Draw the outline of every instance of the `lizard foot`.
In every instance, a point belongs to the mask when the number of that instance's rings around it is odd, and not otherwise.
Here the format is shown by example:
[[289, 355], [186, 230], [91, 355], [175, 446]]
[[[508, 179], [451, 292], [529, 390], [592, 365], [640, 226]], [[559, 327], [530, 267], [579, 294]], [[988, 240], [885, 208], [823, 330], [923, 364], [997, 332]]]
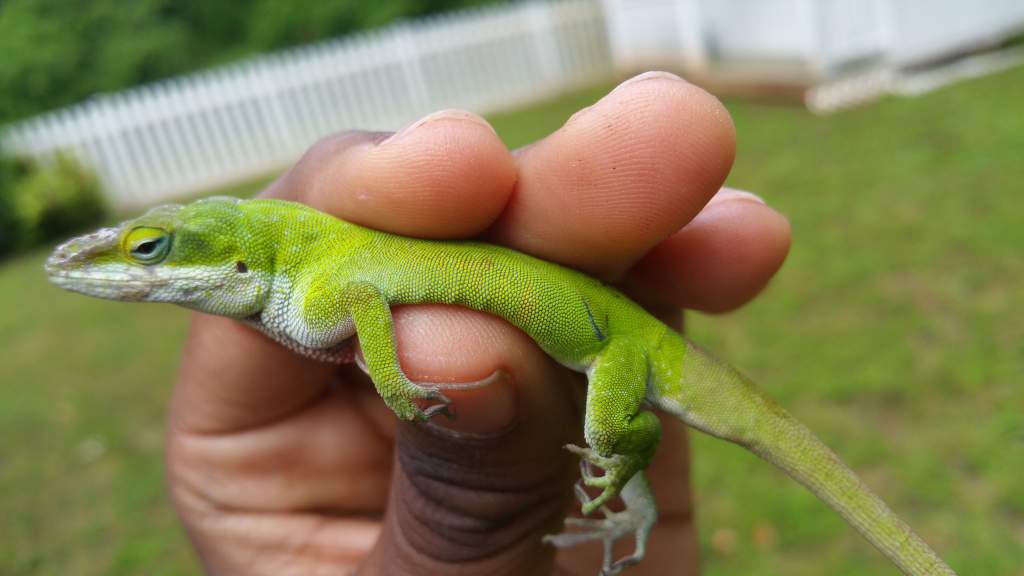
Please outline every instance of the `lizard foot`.
[[[615, 454], [611, 456], [603, 456], [591, 449], [570, 444], [565, 446], [568, 451], [579, 456], [581, 477], [583, 484], [590, 487], [601, 488], [602, 492], [594, 499], [581, 500], [583, 515], [589, 515], [615, 498], [631, 478], [638, 472], [644, 468], [645, 463], [628, 455], [620, 454]], [[602, 475], [595, 474], [594, 465], [605, 470]]]
[[455, 420], [455, 414], [451, 407], [451, 400], [434, 387], [426, 388], [426, 394], [420, 398], [432, 403], [421, 409], [421, 413], [416, 418], [421, 421], [426, 421], [430, 419], [435, 415], [442, 414], [450, 420]]
[[[622, 491], [622, 499], [627, 508], [619, 513], [603, 505], [597, 506], [605, 517], [600, 519], [568, 518], [564, 522], [568, 531], [558, 534], [545, 536], [543, 542], [559, 547], [568, 547], [587, 542], [600, 540], [603, 544], [603, 556], [601, 576], [614, 576], [639, 562], [644, 558], [646, 541], [657, 515], [652, 493], [643, 472], [639, 472], [630, 480]], [[616, 541], [631, 534], [635, 537], [635, 548], [633, 554], [615, 560], [613, 548]], [[576, 484], [575, 489], [577, 499], [586, 507], [594, 502], [585, 491], [581, 484]]]
[[[438, 414], [443, 414], [450, 419], [454, 419], [454, 414], [450, 407], [451, 400], [444, 395], [435, 387], [431, 386], [427, 387], [411, 384], [401, 392], [389, 397], [384, 397], [385, 402], [400, 419], [407, 421], [417, 421], [424, 422]], [[419, 405], [416, 401], [425, 402], [423, 406]]]
[[500, 369], [482, 379], [473, 381], [453, 383], [423, 382], [416, 382], [415, 387], [422, 391], [426, 391], [428, 395], [416, 397], [418, 398], [438, 403], [424, 409], [418, 419], [425, 422], [437, 414], [442, 414], [450, 420], [455, 420], [455, 414], [450, 405], [451, 400], [440, 391], [445, 390], [464, 391], [487, 387], [509, 376], [506, 372]]
[[455, 420], [455, 414], [450, 405], [452, 401], [440, 391], [445, 390], [470, 390], [489, 386], [508, 376], [506, 372], [499, 369], [482, 379], [474, 381], [455, 383], [417, 382], [411, 386], [417, 390], [413, 398], [434, 402], [421, 410], [419, 414], [414, 414], [415, 420], [426, 421], [438, 414], [442, 414], [450, 420]]
[[[455, 420], [455, 415], [450, 405], [452, 401], [440, 391], [447, 385], [434, 383], [424, 383], [416, 384], [403, 377], [404, 382], [398, 385], [395, 392], [386, 396], [381, 392], [382, 398], [390, 409], [402, 420], [424, 422], [439, 414], [443, 414], [450, 420]], [[363, 373], [370, 375], [370, 371], [363, 356], [356, 353], [354, 359], [356, 364]], [[415, 402], [418, 400], [427, 404], [422, 407]], [[489, 384], [490, 380], [484, 380], [483, 385]]]

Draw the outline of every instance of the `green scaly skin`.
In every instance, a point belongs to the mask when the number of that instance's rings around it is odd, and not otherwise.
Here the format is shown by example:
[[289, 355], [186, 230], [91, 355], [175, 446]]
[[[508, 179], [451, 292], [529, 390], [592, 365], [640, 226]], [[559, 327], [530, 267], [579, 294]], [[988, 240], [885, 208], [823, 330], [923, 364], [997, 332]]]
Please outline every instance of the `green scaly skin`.
[[[247, 322], [293, 350], [325, 361], [350, 361], [353, 356], [347, 340], [357, 334], [365, 359], [365, 367], [387, 405], [403, 420], [424, 420], [447, 409], [448, 401], [437, 387], [416, 385], [399, 368], [390, 309], [391, 305], [441, 302], [493, 313], [520, 328], [559, 363], [589, 376], [584, 430], [587, 447], [566, 446], [581, 457], [582, 484], [603, 490], [593, 500], [577, 487], [584, 515], [601, 510], [603, 519], [569, 519], [572, 530], [544, 538], [558, 547], [599, 539], [605, 546], [603, 575], [615, 574], [643, 558], [646, 537], [657, 516], [653, 496], [644, 474], [659, 442], [659, 423], [647, 407], [654, 406], [705, 432], [739, 444], [775, 464], [835, 509], [909, 576], [946, 575], [955, 573], [815, 436], [736, 371], [716, 361], [618, 291], [587, 275], [507, 249], [482, 243], [430, 241], [402, 237], [356, 226], [298, 204], [283, 201], [211, 198], [184, 205], [163, 206], [118, 226], [74, 239], [57, 248], [45, 266], [52, 282], [69, 290], [115, 300], [169, 302]], [[616, 538], [634, 534], [637, 544], [633, 555], [613, 561], [611, 547]], [[627, 509], [615, 513], [604, 505], [619, 495]]]

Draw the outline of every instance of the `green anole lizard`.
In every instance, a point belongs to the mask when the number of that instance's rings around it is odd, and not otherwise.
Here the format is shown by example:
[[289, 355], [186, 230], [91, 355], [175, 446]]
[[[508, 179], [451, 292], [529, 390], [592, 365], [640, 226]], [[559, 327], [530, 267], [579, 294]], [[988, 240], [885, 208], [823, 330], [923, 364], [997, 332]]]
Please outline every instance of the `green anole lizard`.
[[[757, 390], [745, 376], [715, 360], [617, 290], [579, 272], [505, 248], [481, 243], [419, 240], [363, 228], [299, 204], [284, 201], [208, 198], [185, 205], [163, 205], [121, 225], [72, 239], [56, 249], [45, 265], [51, 281], [61, 287], [92, 296], [125, 301], [167, 302], [244, 321], [294, 351], [323, 361], [352, 362], [351, 336], [359, 338], [364, 366], [386, 404], [403, 420], [423, 420], [448, 411], [448, 401], [438, 386], [418, 385], [405, 376], [398, 361], [390, 307], [403, 304], [440, 303], [463, 306], [499, 316], [523, 330], [554, 360], [589, 377], [583, 430], [588, 447], [566, 446], [581, 459], [581, 484], [601, 491], [592, 499], [579, 484], [576, 491], [584, 516], [600, 510], [603, 519], [567, 519], [570, 530], [544, 539], [559, 547], [597, 539], [604, 543], [603, 575], [613, 575], [643, 559], [646, 538], [658, 515], [645, 472], [660, 440], [659, 422], [649, 408], [658, 408], [709, 434], [740, 444], [776, 465], [824, 500], [907, 575], [949, 575], [955, 573], [808, 429]], [[613, 541], [630, 534], [636, 538], [634, 554], [613, 560]], [[612, 512], [606, 504], [620, 496], [626, 509]]]

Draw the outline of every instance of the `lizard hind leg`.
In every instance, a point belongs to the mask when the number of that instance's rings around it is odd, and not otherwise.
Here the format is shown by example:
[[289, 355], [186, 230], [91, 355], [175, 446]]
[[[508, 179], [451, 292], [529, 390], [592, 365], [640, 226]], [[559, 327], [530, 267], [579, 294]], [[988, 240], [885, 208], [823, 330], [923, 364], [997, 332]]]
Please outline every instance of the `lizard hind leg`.
[[[565, 448], [590, 464], [581, 468], [584, 484], [590, 487], [603, 489], [600, 495], [582, 505], [583, 514], [588, 515], [616, 497], [630, 479], [649, 465], [660, 440], [660, 422], [652, 412], [642, 409], [646, 396], [649, 367], [647, 357], [643, 350], [628, 339], [613, 339], [600, 354], [588, 371], [588, 384], [584, 425], [584, 436], [589, 446], [585, 448], [569, 445]], [[604, 470], [601, 476], [593, 475], [589, 465], [594, 465]]]
[[[599, 510], [604, 514], [601, 519], [568, 519], [565, 524], [573, 530], [544, 539], [555, 546], [569, 546], [592, 540], [601, 540], [604, 545], [603, 576], [611, 576], [640, 561], [644, 554], [646, 539], [656, 517], [654, 499], [643, 471], [649, 465], [660, 438], [660, 422], [652, 412], [641, 409], [645, 400], [649, 367], [647, 356], [632, 340], [612, 338], [589, 368], [584, 434], [589, 447], [569, 445], [565, 448], [580, 457], [581, 480], [575, 488], [584, 516]], [[636, 545], [633, 554], [614, 561], [614, 542], [629, 534], [635, 535]], [[626, 508], [620, 512], [613, 511], [606, 506], [618, 495]], [[601, 493], [591, 499], [583, 486], [601, 489]], [[603, 469], [601, 476], [595, 473], [594, 466]]]
[[[627, 568], [640, 562], [645, 555], [647, 538], [657, 517], [657, 512], [653, 494], [643, 471], [636, 473], [619, 493], [625, 508], [621, 511], [614, 511], [604, 505], [598, 506], [604, 517], [599, 519], [577, 518], [566, 518], [565, 523], [567, 530], [560, 534], [544, 536], [543, 541], [560, 548], [569, 547], [592, 541], [601, 541], [603, 545], [603, 556], [601, 576], [615, 576]], [[635, 544], [633, 553], [618, 559], [614, 559], [614, 546], [617, 541], [630, 535], [634, 536]], [[578, 483], [575, 488], [577, 499], [585, 506], [593, 501]]]

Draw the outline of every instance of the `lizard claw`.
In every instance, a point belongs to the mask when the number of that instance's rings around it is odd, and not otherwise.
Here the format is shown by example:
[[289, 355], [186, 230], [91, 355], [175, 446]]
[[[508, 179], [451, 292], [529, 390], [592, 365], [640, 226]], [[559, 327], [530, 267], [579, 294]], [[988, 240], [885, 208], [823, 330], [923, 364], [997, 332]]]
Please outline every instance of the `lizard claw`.
[[450, 420], [454, 420], [455, 415], [451, 407], [451, 400], [446, 396], [435, 386], [424, 387], [420, 386], [421, 393], [417, 395], [418, 399], [425, 400], [432, 403], [423, 408], [417, 408], [418, 413], [416, 419], [419, 421], [427, 421], [437, 414], [443, 414]]
[[[393, 396], [384, 397], [385, 402], [400, 419], [407, 421], [415, 421], [424, 422], [438, 414], [444, 414], [451, 419], [455, 417], [450, 406], [451, 400], [434, 387], [421, 387], [412, 385], [412, 389], [408, 389]], [[427, 405], [421, 408], [415, 401], [427, 401]]]
[[455, 420], [455, 412], [449, 404], [441, 403], [430, 406], [423, 410], [421, 420], [425, 421], [429, 420], [434, 416], [440, 414], [444, 415], [448, 420]]
[[474, 381], [459, 383], [418, 382], [415, 384], [416, 392], [414, 398], [421, 400], [425, 400], [432, 403], [421, 410], [414, 416], [417, 421], [426, 421], [441, 413], [450, 420], [454, 420], [456, 416], [451, 404], [451, 400], [440, 391], [445, 390], [470, 390], [489, 386], [500, 380], [508, 377], [507, 372], [499, 369], [482, 379]]

